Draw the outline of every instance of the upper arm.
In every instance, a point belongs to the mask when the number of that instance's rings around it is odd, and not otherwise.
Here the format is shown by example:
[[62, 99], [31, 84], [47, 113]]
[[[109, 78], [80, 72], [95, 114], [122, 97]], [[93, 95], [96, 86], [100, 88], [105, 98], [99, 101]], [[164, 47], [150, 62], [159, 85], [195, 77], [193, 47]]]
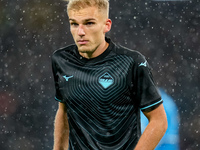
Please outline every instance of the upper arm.
[[64, 125], [68, 126], [68, 123], [67, 110], [65, 103], [60, 103], [59, 101], [58, 111], [57, 109], [56, 118], [55, 120], [59, 120], [54, 122], [56, 122], [60, 124], [61, 123], [67, 123]]
[[65, 103], [63, 103], [59, 102], [58, 110], [65, 112], [67, 111]]
[[164, 109], [163, 104], [160, 104], [158, 107], [153, 110], [149, 112], [143, 112], [145, 116], [146, 116], [149, 121], [155, 120], [156, 121], [160, 121], [160, 120], [165, 123], [167, 123], [167, 119], [166, 114]]

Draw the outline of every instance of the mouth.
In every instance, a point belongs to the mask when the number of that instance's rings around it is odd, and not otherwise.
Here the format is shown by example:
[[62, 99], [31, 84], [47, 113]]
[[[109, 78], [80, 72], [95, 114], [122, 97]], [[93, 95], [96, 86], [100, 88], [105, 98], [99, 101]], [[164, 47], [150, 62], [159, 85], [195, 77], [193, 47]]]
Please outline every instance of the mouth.
[[81, 45], [84, 45], [88, 43], [90, 41], [86, 40], [78, 40], [77, 43]]

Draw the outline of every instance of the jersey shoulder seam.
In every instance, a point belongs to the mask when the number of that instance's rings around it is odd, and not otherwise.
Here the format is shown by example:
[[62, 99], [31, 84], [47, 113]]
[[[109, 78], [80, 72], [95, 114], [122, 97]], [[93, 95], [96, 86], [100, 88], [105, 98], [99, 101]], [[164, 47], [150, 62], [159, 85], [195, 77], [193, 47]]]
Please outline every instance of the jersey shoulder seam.
[[130, 57], [135, 61], [138, 59], [142, 58], [140, 57], [144, 58], [144, 54], [143, 56], [139, 51], [128, 48], [121, 45], [116, 45], [115, 43], [115, 48], [114, 53], [122, 55], [126, 55], [126, 56]]

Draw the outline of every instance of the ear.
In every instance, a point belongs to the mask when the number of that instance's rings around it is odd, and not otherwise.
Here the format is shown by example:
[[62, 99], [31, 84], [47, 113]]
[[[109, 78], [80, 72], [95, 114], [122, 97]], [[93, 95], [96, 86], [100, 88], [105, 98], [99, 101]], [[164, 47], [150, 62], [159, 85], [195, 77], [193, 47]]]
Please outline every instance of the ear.
[[104, 34], [105, 33], [111, 30], [112, 23], [111, 19], [107, 19], [106, 22], [104, 30]]

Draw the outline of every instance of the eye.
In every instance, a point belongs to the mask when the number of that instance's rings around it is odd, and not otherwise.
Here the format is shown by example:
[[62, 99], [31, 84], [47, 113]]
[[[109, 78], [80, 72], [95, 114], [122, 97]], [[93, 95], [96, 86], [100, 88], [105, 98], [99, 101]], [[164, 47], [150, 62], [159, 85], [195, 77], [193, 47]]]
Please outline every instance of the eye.
[[71, 22], [70, 25], [74, 27], [78, 26], [78, 24], [73, 22]]
[[90, 26], [96, 24], [93, 22], [87, 22], [86, 25]]

